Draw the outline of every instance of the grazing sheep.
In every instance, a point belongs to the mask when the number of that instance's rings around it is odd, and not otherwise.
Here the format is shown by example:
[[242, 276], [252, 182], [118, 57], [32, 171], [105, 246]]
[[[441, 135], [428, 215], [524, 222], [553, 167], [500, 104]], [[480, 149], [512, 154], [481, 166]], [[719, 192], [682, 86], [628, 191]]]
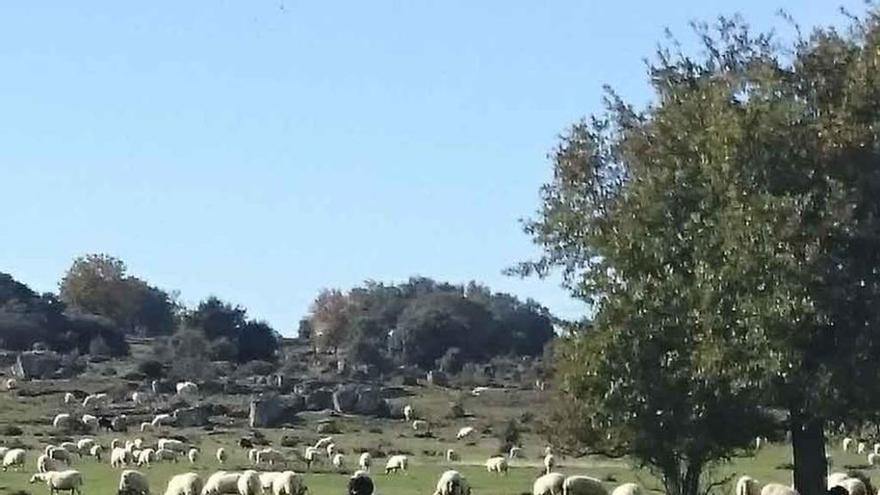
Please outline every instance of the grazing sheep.
[[333, 442], [333, 438], [332, 436], [328, 436], [320, 439], [317, 441], [314, 447], [317, 449], [320, 449]]
[[545, 474], [549, 474], [555, 466], [556, 462], [555, 458], [553, 454], [547, 454], [544, 459], [543, 462], [545, 469]]
[[197, 462], [199, 456], [199, 452], [197, 448], [192, 448], [188, 451], [187, 456], [188, 458], [191, 463], [194, 464]]
[[158, 380], [152, 380], [151, 383], [151, 390], [153, 394], [158, 396], [160, 391], [160, 384]]
[[544, 456], [553, 454], [553, 450], [552, 446], [549, 446], [549, 445], [545, 447], [544, 452]]
[[271, 471], [269, 472], [260, 472], [259, 475], [260, 486], [261, 486], [263, 493], [267, 493], [272, 490], [272, 485], [276, 477], [283, 473], [279, 471]]
[[586, 476], [568, 476], [563, 483], [563, 495], [607, 495], [607, 491], [602, 485], [600, 480]]
[[155, 460], [157, 460], [157, 458], [155, 450], [151, 448], [147, 448], [140, 451], [137, 460], [137, 465], [142, 466], [146, 465], [148, 466]]
[[64, 403], [67, 405], [74, 404], [72, 403], [76, 402], [76, 398], [74, 394], [70, 392], [66, 392], [64, 396]]
[[537, 478], [533, 484], [532, 495], [563, 495], [563, 487], [565, 480], [565, 476], [558, 473], [549, 473]]
[[43, 473], [53, 471], [60, 471], [62, 468], [62, 466], [48, 455], [46, 454], [41, 454], [37, 460], [37, 469], [38, 473]]
[[148, 402], [148, 397], [146, 393], [142, 392], [133, 392], [131, 396], [132, 401], [137, 405], [141, 405]]
[[446, 458], [447, 462], [453, 462], [457, 461], [461, 458], [460, 457], [457, 452], [453, 449], [447, 449], [446, 454]]
[[372, 460], [372, 455], [368, 452], [363, 452], [359, 458], [359, 465], [360, 469], [366, 472], [369, 472], [371, 466]]
[[460, 440], [469, 436], [475, 431], [475, 427], [468, 426], [460, 429], [456, 435], [456, 439]]
[[867, 446], [865, 442], [859, 442], [857, 445], [857, 454], [861, 455], [865, 453], [867, 448]]
[[169, 425], [173, 423], [174, 420], [171, 414], [164, 413], [162, 414], [157, 414], [151, 422], [151, 426], [155, 429], [165, 425]]
[[184, 382], [180, 382], [176, 384], [176, 390], [178, 395], [183, 396], [195, 396], [198, 392], [198, 387], [195, 383], [188, 381]]
[[838, 485], [846, 489], [849, 495], [869, 495], [867, 488], [863, 481], [857, 478], [847, 478]]
[[62, 442], [59, 447], [73, 454], [80, 454], [80, 451], [76, 443], [72, 442]]
[[94, 439], [90, 438], [84, 438], [76, 441], [76, 448], [80, 455], [84, 455], [89, 454], [91, 449], [96, 443]]
[[774, 483], [769, 483], [763, 487], [761, 491], [761, 495], [798, 495], [797, 491], [791, 487], [780, 484]]
[[880, 454], [880, 443], [875, 443], [873, 447], [873, 453]]
[[239, 477], [237, 482], [238, 494], [241, 495], [260, 495], [262, 490], [259, 476], [257, 472], [253, 470], [245, 470]]
[[221, 447], [217, 449], [215, 456], [219, 464], [224, 464], [228, 458], [226, 450], [222, 447]]
[[385, 474], [389, 474], [393, 472], [406, 471], [408, 466], [408, 457], [405, 455], [393, 455], [387, 460], [385, 468]]
[[761, 449], [763, 441], [763, 438], [759, 436], [755, 438], [755, 450], [757, 451]]
[[69, 465], [71, 462], [71, 453], [65, 449], [60, 447], [54, 447], [50, 446], [45, 453], [51, 458], [58, 461], [62, 461]]
[[17, 388], [17, 383], [16, 379], [12, 378], [8, 378], [5, 383], [7, 391], [8, 390], [13, 390]]
[[634, 483], [624, 483], [614, 489], [611, 493], [611, 495], [643, 495], [643, 490], [638, 484]]
[[58, 471], [44, 472], [35, 474], [31, 477], [29, 482], [32, 483], [39, 481], [46, 483], [50, 490], [50, 494], [54, 494], [56, 491], [65, 490], [69, 491], [71, 495], [80, 495], [83, 482], [82, 476], [79, 471], [73, 470]]
[[423, 420], [416, 420], [412, 421], [412, 429], [418, 432], [427, 432], [429, 429], [429, 425], [427, 421]]
[[122, 444], [123, 446], [123, 442], [122, 440], [118, 438], [113, 438], [115, 439], [111, 440], [110, 449], [121, 448]]
[[83, 403], [83, 407], [87, 409], [90, 408], [96, 408], [107, 405], [110, 401], [110, 397], [106, 393], [90, 394], [84, 399]]
[[506, 458], [504, 457], [498, 456], [489, 458], [486, 462], [486, 468], [489, 473], [507, 474], [509, 466]]
[[735, 488], [735, 495], [759, 495], [758, 482], [754, 478], [747, 476], [741, 476], [737, 481]]
[[73, 427], [74, 422], [72, 416], [67, 413], [62, 413], [56, 415], [53, 420], [52, 424], [55, 429], [67, 430]]
[[326, 446], [327, 457], [330, 459], [335, 455], [336, 451], [336, 447], [334, 443], [331, 443]]
[[847, 453], [850, 449], [854, 441], [852, 438], [847, 437], [843, 439], [842, 444], [842, 450]]
[[867, 460], [869, 465], [874, 466], [880, 465], [880, 454], [871, 452], [867, 457]]
[[121, 495], [150, 495], [149, 483], [146, 477], [138, 471], [127, 469], [121, 473], [118, 488], [118, 493]]
[[349, 478], [347, 495], [372, 495], [374, 492], [374, 483], [367, 473], [363, 471], [357, 471]]
[[282, 453], [274, 449], [266, 448], [257, 452], [256, 457], [256, 464], [267, 464], [274, 467], [277, 464], [286, 464], [286, 459]]
[[257, 462], [257, 454], [258, 450], [254, 448], [251, 448], [248, 452], [248, 456], [247, 454], [248, 459], [252, 464], [256, 464]]
[[306, 448], [304, 456], [305, 462], [306, 460], [307, 469], [310, 470], [312, 463], [317, 462], [319, 458], [319, 450], [314, 447], [310, 446]]
[[177, 464], [178, 460], [178, 453], [177, 451], [165, 448], [161, 448], [155, 451], [155, 455], [156, 459], [162, 461], [171, 461]]
[[292, 471], [284, 471], [273, 480], [272, 491], [273, 495], [302, 495], [308, 491], [308, 489], [303, 480], [302, 477]]
[[845, 479], [849, 478], [849, 474], [842, 472], [836, 472], [831, 474], [826, 478], [827, 486], [829, 489], [840, 484]]
[[14, 448], [8, 450], [3, 457], [3, 472], [10, 468], [15, 468], [20, 469], [24, 467], [26, 456], [26, 450], [19, 448]]
[[81, 421], [84, 425], [94, 429], [98, 429], [99, 425], [99, 420], [96, 416], [89, 414], [83, 414]]
[[198, 474], [189, 471], [188, 473], [178, 474], [172, 477], [169, 481], [164, 495], [200, 495], [203, 487], [203, 482], [201, 478]]
[[443, 473], [437, 482], [435, 491], [433, 495], [470, 495], [471, 491], [469, 485], [466, 480], [458, 471], [452, 470], [448, 470]]
[[123, 448], [117, 447], [111, 449], [110, 462], [111, 467], [117, 468], [126, 466], [132, 461], [130, 453]]
[[332, 461], [333, 466], [337, 468], [338, 469], [342, 469], [344, 466], [344, 458], [342, 454], [335, 454], [332, 458], [331, 463]]
[[238, 481], [240, 474], [223, 471], [219, 471], [214, 473], [208, 478], [203, 487], [201, 495], [238, 494]]
[[412, 421], [413, 419], [414, 414], [413, 413], [413, 409], [411, 405], [406, 405], [403, 410], [403, 413], [406, 421]]
[[100, 462], [101, 460], [101, 454], [103, 451], [103, 447], [100, 447], [102, 446], [96, 444], [92, 446], [89, 450], [89, 455], [93, 457], [98, 461]]
[[145, 432], [153, 429], [153, 424], [150, 422], [143, 422], [140, 424], [140, 428], [139, 428], [141, 432]]
[[509, 451], [507, 456], [511, 459], [520, 458], [522, 455], [522, 450], [520, 447], [516, 446], [512, 446]]
[[163, 438], [158, 441], [158, 449], [160, 450], [164, 449], [182, 453], [186, 452], [188, 448], [186, 444], [180, 440], [174, 439]]
[[111, 422], [111, 430], [118, 432], [122, 432], [127, 431], [128, 425], [127, 415], [123, 414], [113, 418]]

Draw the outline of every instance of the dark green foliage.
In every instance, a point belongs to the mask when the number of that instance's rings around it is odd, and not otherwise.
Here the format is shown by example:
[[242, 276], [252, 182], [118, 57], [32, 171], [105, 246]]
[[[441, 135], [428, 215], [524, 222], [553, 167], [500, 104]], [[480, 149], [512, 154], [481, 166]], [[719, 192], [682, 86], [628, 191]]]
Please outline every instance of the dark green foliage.
[[198, 342], [202, 354], [208, 353], [210, 358], [221, 360], [236, 360], [240, 362], [255, 360], [274, 360], [279, 344], [279, 336], [267, 323], [248, 319], [246, 309], [232, 305], [212, 296], [202, 302], [193, 310], [186, 313], [183, 318], [187, 332], [194, 332], [200, 335], [204, 340]]
[[521, 430], [516, 420], [511, 418], [505, 425], [498, 434], [499, 446], [499, 454], [508, 454], [511, 448], [520, 444]]
[[146, 377], [153, 379], [158, 379], [163, 377], [164, 373], [164, 368], [161, 362], [151, 359], [140, 362], [137, 366], [138, 371]]

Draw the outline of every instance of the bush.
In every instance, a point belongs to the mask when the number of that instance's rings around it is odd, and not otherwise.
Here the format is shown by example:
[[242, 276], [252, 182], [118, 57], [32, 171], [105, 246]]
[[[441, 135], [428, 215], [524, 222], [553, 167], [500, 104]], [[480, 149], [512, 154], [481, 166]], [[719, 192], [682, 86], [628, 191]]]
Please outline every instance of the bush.
[[0, 428], [0, 435], [9, 436], [19, 436], [23, 434], [23, 430], [19, 427], [14, 425], [5, 425]]
[[159, 379], [163, 377], [164, 371], [163, 365], [158, 361], [153, 359], [149, 359], [138, 363], [137, 368], [138, 372], [151, 379]]
[[459, 399], [450, 403], [450, 408], [449, 412], [448, 417], [454, 419], [461, 418], [465, 416], [465, 410], [463, 404]]
[[506, 453], [510, 451], [511, 447], [520, 445], [521, 430], [516, 420], [510, 419], [505, 426], [500, 432], [498, 436], [499, 444], [499, 452]]
[[454, 347], [447, 350], [437, 361], [438, 368], [445, 373], [453, 374], [461, 371], [464, 361], [461, 349]]

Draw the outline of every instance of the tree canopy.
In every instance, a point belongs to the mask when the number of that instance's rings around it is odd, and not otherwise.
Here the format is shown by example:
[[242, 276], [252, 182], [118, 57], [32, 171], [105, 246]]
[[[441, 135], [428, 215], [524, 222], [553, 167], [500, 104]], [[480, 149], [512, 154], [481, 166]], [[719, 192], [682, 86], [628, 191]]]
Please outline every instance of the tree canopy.
[[828, 423], [855, 425], [878, 404], [872, 389], [880, 372], [873, 364], [880, 356], [879, 313], [880, 267], [880, 140], [877, 135], [880, 118], [880, 23], [874, 10], [863, 19], [855, 19], [847, 33], [821, 28], [787, 46], [764, 34], [754, 34], [739, 20], [721, 19], [716, 27], [696, 26], [703, 50], [696, 56], [662, 48], [648, 70], [656, 101], [638, 110], [609, 91], [607, 113], [573, 125], [551, 156], [555, 175], [542, 190], [543, 208], [525, 230], [545, 249], [543, 258], [520, 266], [521, 274], [544, 273], [559, 267], [572, 293], [594, 305], [591, 330], [573, 335], [561, 349], [559, 431], [587, 450], [630, 455], [660, 474], [670, 495], [695, 495], [712, 483], [704, 478], [705, 469], [750, 443], [755, 435], [774, 426], [765, 411], [786, 410], [793, 443], [796, 487], [802, 495], [825, 493], [824, 429]]

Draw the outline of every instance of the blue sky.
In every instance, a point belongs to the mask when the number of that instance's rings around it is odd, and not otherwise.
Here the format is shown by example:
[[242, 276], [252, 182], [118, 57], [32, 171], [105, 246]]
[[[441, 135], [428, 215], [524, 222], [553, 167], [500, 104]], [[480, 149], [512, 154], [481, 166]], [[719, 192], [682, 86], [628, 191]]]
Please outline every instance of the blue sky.
[[599, 109], [605, 83], [635, 102], [649, 102], [643, 59], [652, 54], [666, 27], [690, 43], [688, 22], [739, 12], [756, 27], [783, 26], [774, 13], [785, 8], [804, 26], [842, 24], [839, 6], [862, 13], [862, 0], [759, 0], [475, 1], [231, 1], [59, 2], [5, 2], [0, 8], [0, 268], [40, 291], [53, 290], [75, 255], [102, 251], [123, 258], [132, 272], [192, 303], [211, 294], [245, 305], [253, 316], [270, 321], [278, 330], [290, 334], [320, 287], [349, 287], [367, 279], [398, 281], [417, 274], [455, 282], [477, 279], [497, 289], [537, 299], [563, 317], [576, 317], [585, 311], [554, 282], [503, 277], [501, 269], [538, 254], [517, 223], [537, 209], [538, 189], [551, 173], [546, 155], [565, 126]]

